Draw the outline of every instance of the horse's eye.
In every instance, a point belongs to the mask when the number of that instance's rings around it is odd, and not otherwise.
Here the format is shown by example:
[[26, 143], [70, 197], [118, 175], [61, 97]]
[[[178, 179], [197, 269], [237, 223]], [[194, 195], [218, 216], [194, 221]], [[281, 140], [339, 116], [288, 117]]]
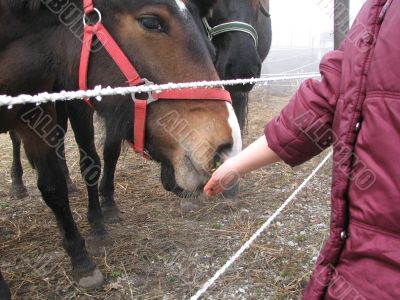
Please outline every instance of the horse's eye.
[[158, 18], [151, 16], [147, 17], [143, 17], [139, 19], [139, 23], [143, 26], [143, 28], [149, 31], [156, 32], [160, 32], [165, 31], [162, 23]]

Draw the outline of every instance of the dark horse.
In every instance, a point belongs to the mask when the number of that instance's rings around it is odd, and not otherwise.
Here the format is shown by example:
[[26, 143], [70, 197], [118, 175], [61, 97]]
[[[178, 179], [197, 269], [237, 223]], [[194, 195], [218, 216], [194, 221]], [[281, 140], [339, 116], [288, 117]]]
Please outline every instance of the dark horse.
[[[206, 27], [217, 52], [216, 62], [215, 64], [220, 77], [225, 80], [233, 79], [254, 78], [260, 77], [262, 63], [268, 55], [271, 45], [272, 34], [271, 25], [271, 20], [269, 12], [269, 0], [218, 0], [207, 19]], [[243, 130], [245, 126], [247, 118], [248, 94], [254, 86], [250, 84], [242, 85], [226, 86], [226, 89], [231, 92], [235, 112], [238, 118], [241, 129]]]
[[[82, 1], [21, 1], [17, 7], [13, 7], [17, 1], [3, 0], [0, 4], [0, 39], [7, 42], [0, 50], [0, 93], [12, 95], [45, 91], [78, 90], [78, 73], [82, 42], [82, 23], [67, 22], [67, 17], [71, 17], [72, 10], [66, 11], [66, 5], [77, 14], [77, 20], [83, 20]], [[102, 14], [102, 23], [109, 31], [142, 77], [158, 83], [209, 80], [219, 79], [203, 34], [198, 29], [199, 20], [195, 20], [180, 0], [116, 0], [112, 1], [96, 0], [94, 4]], [[178, 194], [200, 192], [217, 160], [224, 153], [233, 154], [240, 150], [241, 142], [238, 124], [231, 105], [223, 101], [180, 100], [160, 100], [148, 106], [145, 146], [152, 158], [161, 163], [161, 175], [164, 186]], [[95, 287], [102, 283], [103, 277], [86, 250], [85, 243], [73, 219], [69, 205], [66, 179], [58, 160], [57, 145], [63, 138], [58, 124], [55, 105], [50, 103], [39, 105], [16, 105], [11, 108], [0, 107], [0, 132], [15, 131], [21, 138], [28, 156], [38, 174], [37, 184], [44, 200], [54, 213], [63, 239], [63, 245], [71, 260], [73, 276], [82, 287]], [[93, 232], [100, 235], [104, 229], [97, 221], [101, 220], [101, 212], [97, 198], [97, 182], [99, 175], [100, 162], [93, 144], [93, 122], [89, 107], [83, 102], [78, 100], [67, 103], [67, 111], [76, 140], [81, 150], [81, 170], [89, 190], [89, 220]], [[130, 96], [103, 97], [102, 102], [92, 101], [94, 108], [105, 121], [107, 139], [119, 142], [123, 139], [133, 143], [134, 107]], [[104, 49], [100, 47], [92, 52], [88, 74], [88, 85], [118, 86], [127, 81]], [[0, 274], [0, 299], [9, 299], [9, 291], [3, 278]], [[209, 1], [193, 1], [199, 14], [208, 11]], [[190, 129], [190, 139], [182, 135], [182, 122]]]

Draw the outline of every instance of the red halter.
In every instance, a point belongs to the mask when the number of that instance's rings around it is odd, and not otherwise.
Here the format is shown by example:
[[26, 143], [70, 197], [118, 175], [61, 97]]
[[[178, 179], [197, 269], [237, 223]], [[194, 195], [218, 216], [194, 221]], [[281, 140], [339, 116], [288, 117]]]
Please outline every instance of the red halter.
[[[96, 36], [125, 77], [130, 86], [136, 86], [146, 84], [146, 80], [142, 79], [134, 67], [121, 49], [101, 22], [101, 14], [93, 5], [93, 0], [83, 0], [84, 6], [84, 32], [79, 72], [79, 88], [82, 90], [87, 90], [87, 79], [88, 67], [92, 46], [94, 36]], [[134, 144], [132, 145], [135, 152], [139, 153], [148, 158], [145, 148], [145, 129], [147, 113], [147, 105], [160, 99], [197, 100], [215, 100], [231, 102], [230, 94], [226, 90], [215, 88], [198, 88], [192, 89], [170, 90], [157, 93], [154, 92], [148, 95], [148, 100], [137, 99], [134, 94], [132, 96], [134, 103]], [[94, 25], [87, 24], [85, 18], [93, 13], [97, 13], [98, 19]], [[93, 105], [88, 98], [84, 100], [93, 108]]]

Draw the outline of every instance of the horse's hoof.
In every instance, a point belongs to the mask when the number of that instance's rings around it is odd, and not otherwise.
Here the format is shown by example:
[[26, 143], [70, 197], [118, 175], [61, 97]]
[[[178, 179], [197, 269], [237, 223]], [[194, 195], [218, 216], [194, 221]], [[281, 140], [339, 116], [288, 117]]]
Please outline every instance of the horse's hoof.
[[104, 255], [107, 248], [111, 247], [113, 243], [110, 237], [106, 234], [100, 236], [98, 235], [91, 234], [86, 240], [86, 242], [87, 248], [90, 254], [96, 257], [102, 256]]
[[10, 192], [11, 198], [14, 199], [19, 200], [25, 198], [29, 196], [28, 192], [26, 188], [23, 184], [13, 184], [11, 187]]
[[5, 286], [0, 286], [0, 300], [11, 300], [11, 294], [9, 289], [7, 285], [3, 285]]
[[98, 268], [97, 268], [90, 274], [77, 278], [77, 282], [79, 286], [80, 287], [84, 289], [94, 289], [100, 287], [104, 281], [104, 278], [102, 274]]
[[103, 214], [104, 222], [109, 224], [113, 224], [121, 222], [120, 212], [119, 208], [115, 205], [112, 206], [102, 205], [102, 210]]
[[6, 293], [2, 294], [0, 291], [0, 300], [11, 300], [11, 295], [10, 293]]

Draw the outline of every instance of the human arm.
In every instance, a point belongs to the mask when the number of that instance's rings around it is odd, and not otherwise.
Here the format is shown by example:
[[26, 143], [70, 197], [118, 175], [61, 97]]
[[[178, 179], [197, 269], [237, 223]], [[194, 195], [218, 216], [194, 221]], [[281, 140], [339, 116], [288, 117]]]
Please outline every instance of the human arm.
[[303, 82], [290, 101], [280, 114], [268, 123], [265, 128], [265, 135], [268, 141], [269, 146], [283, 161], [291, 166], [295, 166], [303, 163], [318, 154], [331, 145], [334, 140], [332, 126], [337, 103], [340, 96], [340, 89], [342, 77], [342, 63], [344, 54], [343, 50], [346, 45], [346, 41], [339, 50], [332, 51], [325, 55], [321, 61], [320, 66], [321, 80], [310, 79]]

